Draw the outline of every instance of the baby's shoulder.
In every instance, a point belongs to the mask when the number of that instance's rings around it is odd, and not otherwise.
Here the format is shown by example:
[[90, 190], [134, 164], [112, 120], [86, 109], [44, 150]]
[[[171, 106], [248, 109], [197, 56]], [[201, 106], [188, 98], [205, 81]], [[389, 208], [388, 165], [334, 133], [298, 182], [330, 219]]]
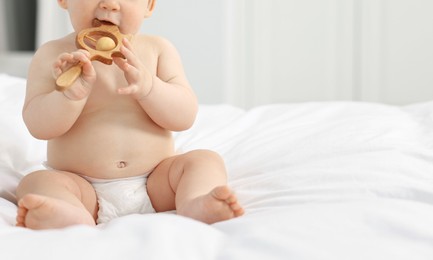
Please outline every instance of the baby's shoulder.
[[175, 49], [174, 45], [168, 40], [165, 38], [160, 36], [150, 35], [136, 35], [135, 39], [140, 47], [141, 46], [145, 48], [149, 48], [149, 47], [153, 48], [157, 52], [161, 53], [169, 49]]
[[53, 55], [57, 57], [58, 54], [64, 52], [68, 52], [76, 49], [74, 37], [72, 34], [62, 38], [49, 41], [41, 45], [37, 50], [35, 55], [38, 56], [38, 55], [49, 56]]

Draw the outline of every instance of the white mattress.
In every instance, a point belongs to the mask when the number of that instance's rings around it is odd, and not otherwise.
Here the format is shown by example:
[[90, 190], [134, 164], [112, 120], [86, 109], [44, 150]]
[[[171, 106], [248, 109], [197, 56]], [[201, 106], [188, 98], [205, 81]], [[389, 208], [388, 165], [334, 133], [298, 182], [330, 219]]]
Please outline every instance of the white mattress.
[[215, 150], [225, 158], [229, 175], [229, 184], [235, 190], [246, 210], [243, 217], [211, 225], [207, 225], [172, 214], [129, 215], [97, 227], [76, 226], [58, 230], [35, 231], [14, 227], [15, 210], [14, 190], [20, 178], [25, 174], [40, 167], [41, 162], [45, 160], [45, 142], [34, 140], [28, 133], [21, 119], [21, 113], [25, 84], [23, 79], [0, 74], [0, 259], [255, 259], [392, 259], [433, 260], [433, 102], [403, 107], [397, 107], [371, 103], [329, 102], [269, 105], [246, 110], [226, 105], [202, 105], [196, 122], [191, 130], [175, 134], [177, 147], [181, 151], [203, 148]]

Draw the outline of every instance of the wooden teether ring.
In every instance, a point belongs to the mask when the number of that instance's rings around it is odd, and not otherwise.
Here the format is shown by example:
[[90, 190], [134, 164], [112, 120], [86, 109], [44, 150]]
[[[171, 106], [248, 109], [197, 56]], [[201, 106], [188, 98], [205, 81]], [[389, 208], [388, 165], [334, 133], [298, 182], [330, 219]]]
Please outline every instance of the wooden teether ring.
[[[131, 35], [125, 35], [120, 32], [118, 27], [110, 23], [101, 21], [95, 19], [93, 25], [94, 27], [82, 30], [77, 36], [76, 43], [77, 48], [84, 49], [90, 53], [90, 60], [95, 60], [111, 66], [113, 57], [119, 57], [124, 58], [120, 51], [120, 47], [122, 46], [122, 42], [124, 38], [131, 39]], [[56, 81], [56, 89], [59, 91], [64, 91], [72, 85], [82, 72], [82, 64], [80, 63], [73, 66], [59, 76]]]

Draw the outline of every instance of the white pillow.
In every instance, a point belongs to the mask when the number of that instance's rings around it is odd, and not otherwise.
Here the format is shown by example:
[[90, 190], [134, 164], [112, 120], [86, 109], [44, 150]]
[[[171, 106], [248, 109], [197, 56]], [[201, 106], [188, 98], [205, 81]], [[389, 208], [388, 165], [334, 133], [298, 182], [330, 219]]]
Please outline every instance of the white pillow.
[[25, 95], [26, 80], [22, 78], [18, 78], [10, 76], [4, 74], [0, 74], [0, 196], [9, 200], [15, 203], [15, 190], [18, 183], [22, 176], [41, 167], [41, 163], [46, 159], [46, 142], [37, 140], [30, 135], [22, 119], [22, 113], [21, 113]]

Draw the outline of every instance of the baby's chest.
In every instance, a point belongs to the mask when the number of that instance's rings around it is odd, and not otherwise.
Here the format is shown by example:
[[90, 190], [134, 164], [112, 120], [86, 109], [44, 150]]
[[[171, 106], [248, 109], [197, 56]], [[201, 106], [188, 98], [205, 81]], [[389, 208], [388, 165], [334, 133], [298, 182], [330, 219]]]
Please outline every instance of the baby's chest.
[[[118, 94], [118, 89], [128, 87], [128, 83], [125, 78], [124, 73], [114, 65], [106, 65], [94, 66], [97, 74], [97, 79], [93, 87], [90, 95], [87, 101], [84, 111], [99, 111], [102, 109], [107, 109], [112, 110], [119, 106], [124, 106], [126, 102], [127, 104], [135, 101], [129, 96]], [[105, 66], [105, 68], [97, 68], [101, 66]]]
[[97, 78], [93, 88], [91, 92], [97, 92], [104, 92], [107, 94], [111, 92], [112, 93], [116, 92], [118, 88], [124, 87], [128, 86], [128, 82], [125, 77], [124, 73], [114, 64], [110, 65], [103, 64], [99, 62], [94, 62], [94, 66]]

